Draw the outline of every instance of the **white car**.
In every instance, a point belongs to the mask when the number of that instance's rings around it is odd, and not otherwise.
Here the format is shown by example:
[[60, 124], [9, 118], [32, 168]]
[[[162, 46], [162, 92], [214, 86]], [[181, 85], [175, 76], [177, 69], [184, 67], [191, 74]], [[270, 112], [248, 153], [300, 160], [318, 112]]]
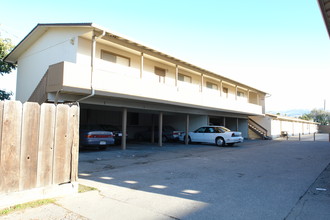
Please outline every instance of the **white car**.
[[[218, 146], [225, 146], [226, 144], [231, 146], [235, 144], [236, 143], [241, 143], [243, 142], [243, 138], [241, 132], [232, 131], [225, 127], [221, 126], [205, 126], [199, 128], [193, 132], [189, 132], [188, 137], [188, 139], [189, 143], [193, 142], [210, 143], [214, 143]], [[182, 133], [179, 137], [180, 142], [181, 141], [185, 141], [185, 138], [186, 134]]]

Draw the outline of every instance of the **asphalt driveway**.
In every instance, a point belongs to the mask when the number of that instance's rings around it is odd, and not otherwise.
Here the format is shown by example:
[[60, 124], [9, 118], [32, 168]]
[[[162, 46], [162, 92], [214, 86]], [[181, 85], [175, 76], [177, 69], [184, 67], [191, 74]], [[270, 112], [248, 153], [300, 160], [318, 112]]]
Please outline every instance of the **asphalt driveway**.
[[[127, 151], [120, 151], [109, 149], [104, 152], [83, 152], [80, 156], [80, 166], [79, 170], [81, 181], [85, 184], [92, 185], [100, 189], [103, 196], [159, 215], [165, 219], [297, 219], [304, 219], [298, 208], [299, 202], [308, 191], [315, 181], [328, 165], [330, 161], [330, 142], [324, 142], [250, 141], [234, 147], [227, 147], [219, 148], [212, 145], [176, 145], [168, 144], [164, 147], [132, 145]], [[328, 213], [322, 212], [321, 218], [330, 219], [330, 203]], [[131, 213], [133, 219], [138, 216]]]
[[57, 199], [56, 203], [29, 209], [1, 217], [0, 219], [66, 219], [70, 220], [87, 219], [143, 220], [166, 219], [254, 219], [294, 220], [330, 219], [330, 142], [294, 141], [248, 141], [234, 147], [216, 147], [212, 145], [189, 145], [167, 144], [163, 147], [159, 147], [148, 144], [142, 145], [130, 144], [125, 152], [115, 148], [110, 148], [105, 151], [84, 151], [80, 153], [79, 172], [79, 183], [96, 187], [99, 191], [91, 191]]

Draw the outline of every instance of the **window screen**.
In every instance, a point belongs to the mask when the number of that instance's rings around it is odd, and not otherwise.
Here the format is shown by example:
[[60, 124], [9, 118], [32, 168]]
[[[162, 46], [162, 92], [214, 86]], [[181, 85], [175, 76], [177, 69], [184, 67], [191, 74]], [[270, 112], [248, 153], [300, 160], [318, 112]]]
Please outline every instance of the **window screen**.
[[192, 81], [191, 77], [189, 76], [187, 76], [183, 74], [179, 73], [178, 76], [178, 80], [181, 81], [191, 83]]
[[243, 92], [238, 91], [237, 94], [237, 96], [242, 97], [244, 97], [245, 96]]
[[111, 53], [110, 52], [102, 51], [101, 54], [101, 59], [111, 62], [126, 66], [130, 66], [130, 59], [126, 57]]
[[210, 89], [214, 89], [217, 90], [218, 88], [219, 87], [215, 84], [210, 82], [206, 82], [206, 87]]

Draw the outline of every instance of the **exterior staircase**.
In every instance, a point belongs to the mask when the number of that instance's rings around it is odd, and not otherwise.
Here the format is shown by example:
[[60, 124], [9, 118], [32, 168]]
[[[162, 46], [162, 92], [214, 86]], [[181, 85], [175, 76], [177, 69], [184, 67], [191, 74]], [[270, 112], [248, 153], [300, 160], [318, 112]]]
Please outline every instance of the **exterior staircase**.
[[251, 130], [260, 138], [264, 140], [269, 140], [272, 138], [268, 136], [268, 132], [267, 129], [266, 129], [259, 124], [253, 120], [249, 118], [248, 122], [248, 126], [250, 130]]

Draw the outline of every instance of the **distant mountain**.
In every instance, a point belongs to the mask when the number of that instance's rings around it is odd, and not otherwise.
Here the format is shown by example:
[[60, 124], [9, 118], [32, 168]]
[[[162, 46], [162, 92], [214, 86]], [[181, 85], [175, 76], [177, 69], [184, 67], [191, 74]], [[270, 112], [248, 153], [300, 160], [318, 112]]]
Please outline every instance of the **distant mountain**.
[[275, 114], [280, 113], [281, 116], [283, 116], [296, 117], [297, 118], [307, 113], [310, 113], [310, 110], [306, 109], [292, 109], [292, 110], [276, 111], [278, 112], [273, 111], [269, 111], [266, 113]]

